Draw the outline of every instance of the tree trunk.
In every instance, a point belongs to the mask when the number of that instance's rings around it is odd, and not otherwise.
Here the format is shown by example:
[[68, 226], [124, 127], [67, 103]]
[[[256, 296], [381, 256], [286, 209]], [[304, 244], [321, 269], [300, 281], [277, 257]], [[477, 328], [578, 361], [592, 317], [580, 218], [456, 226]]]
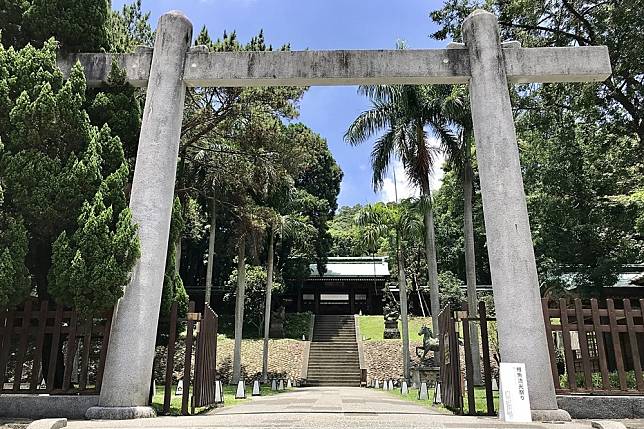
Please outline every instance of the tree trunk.
[[403, 368], [404, 380], [410, 380], [410, 367], [409, 338], [407, 300], [407, 295], [405, 271], [403, 255], [402, 249], [400, 245], [398, 245], [398, 255], [400, 302], [401, 312], [402, 336]]
[[180, 234], [175, 245], [175, 269], [176, 273], [180, 276], [181, 255], [181, 249], [182, 251], [181, 242], [181, 234]]
[[432, 328], [434, 337], [438, 337], [439, 333], [438, 315], [440, 311], [439, 291], [437, 265], [436, 250], [435, 235], [431, 199], [431, 192], [428, 185], [422, 190], [424, 198], [427, 200], [427, 206], [424, 212], [425, 246], [426, 261], [428, 270], [428, 284], [430, 291], [430, 302], [432, 321]]
[[212, 282], [212, 278], [214, 266], [214, 247], [215, 243], [216, 223], [216, 201], [213, 196], [212, 201], [211, 220], [210, 225], [209, 244], [208, 248], [207, 269], [206, 274], [205, 297], [205, 303], [210, 305]]
[[269, 344], [269, 338], [271, 314], [271, 302], [272, 294], [273, 272], [274, 246], [274, 234], [271, 230], [269, 237], [267, 268], [267, 278], [265, 303], [264, 326], [263, 364], [262, 369], [262, 378], [264, 382], [268, 382], [268, 366]]
[[[465, 262], [466, 273], [467, 295], [468, 309], [469, 317], [477, 317], [478, 301], [476, 289], [476, 280], [475, 257], [472, 206], [472, 185], [473, 175], [471, 163], [469, 155], [469, 138], [464, 135], [465, 162], [463, 172], [464, 212]], [[482, 385], [479, 343], [478, 325], [474, 320], [469, 324], [470, 330], [470, 347], [472, 355], [473, 371], [473, 383], [478, 386]]]
[[235, 339], [234, 346], [233, 369], [232, 380], [234, 385], [237, 385], [241, 377], [241, 349], [242, 335], [244, 316], [245, 288], [246, 284], [245, 273], [245, 237], [241, 236], [239, 244], [238, 253], [237, 282], [236, 307], [235, 312]]

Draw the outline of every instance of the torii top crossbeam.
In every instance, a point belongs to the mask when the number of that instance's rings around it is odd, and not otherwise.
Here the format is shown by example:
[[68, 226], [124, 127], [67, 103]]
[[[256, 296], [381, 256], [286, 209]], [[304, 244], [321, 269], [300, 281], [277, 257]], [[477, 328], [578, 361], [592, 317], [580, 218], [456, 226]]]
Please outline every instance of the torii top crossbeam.
[[[194, 47], [186, 54], [183, 77], [186, 87], [294, 86], [394, 84], [463, 84], [468, 82], [470, 77], [469, 54], [464, 45], [452, 44], [453, 48], [417, 50], [348, 50], [324, 51], [207, 52], [202, 46]], [[601, 46], [542, 48], [522, 48], [514, 43], [508, 43], [502, 48], [508, 80], [512, 83], [604, 81], [611, 73], [607, 47]], [[141, 48], [134, 54], [77, 54], [58, 59], [59, 66], [66, 74], [77, 60], [83, 65], [89, 86], [98, 86], [106, 82], [114, 60], [126, 71], [128, 81], [134, 86], [143, 87], [147, 86], [152, 58], [153, 48]]]
[[[557, 407], [553, 381], [558, 375], [550, 363], [540, 298], [538, 279], [508, 87], [510, 83], [600, 81], [611, 75], [607, 47], [521, 48], [514, 42], [501, 44], [496, 16], [484, 11], [474, 11], [463, 23], [464, 44], [451, 44], [451, 49], [422, 50], [266, 52], [209, 53], [204, 47], [191, 48], [192, 24], [182, 12], [167, 12], [159, 19], [154, 48], [123, 55], [103, 54], [80, 54], [59, 60], [60, 67], [67, 73], [76, 59], [82, 63], [89, 85], [98, 85], [107, 80], [113, 58], [127, 71], [127, 79], [134, 85], [147, 87], [146, 98], [130, 201], [133, 218], [139, 227], [141, 257], [115, 311], [98, 407], [89, 408], [87, 416], [91, 418], [129, 418], [153, 415], [153, 411], [147, 405], [164, 271], [186, 86], [291, 86], [381, 84], [468, 84], [484, 213], [487, 244], [494, 295], [501, 356], [504, 362], [525, 363], [532, 417], [548, 420], [571, 419]], [[239, 373], [241, 335], [236, 329], [233, 373]]]

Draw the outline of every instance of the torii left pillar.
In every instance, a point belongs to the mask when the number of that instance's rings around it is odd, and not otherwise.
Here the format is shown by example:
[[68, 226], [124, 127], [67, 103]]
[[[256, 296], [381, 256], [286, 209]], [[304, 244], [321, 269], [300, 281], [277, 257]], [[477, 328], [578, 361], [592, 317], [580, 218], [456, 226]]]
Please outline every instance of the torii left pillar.
[[185, 96], [185, 85], [183, 81], [184, 61], [192, 39], [192, 24], [182, 12], [172, 11], [161, 16], [158, 23], [141, 129], [130, 203], [134, 222], [138, 224], [141, 247], [141, 257], [133, 271], [132, 278], [115, 310], [98, 407], [91, 407], [87, 412], [87, 417], [93, 419], [123, 419], [155, 416], [154, 410], [148, 405], [149, 388], [152, 374], [156, 335], [161, 297], [175, 182], [176, 168]]

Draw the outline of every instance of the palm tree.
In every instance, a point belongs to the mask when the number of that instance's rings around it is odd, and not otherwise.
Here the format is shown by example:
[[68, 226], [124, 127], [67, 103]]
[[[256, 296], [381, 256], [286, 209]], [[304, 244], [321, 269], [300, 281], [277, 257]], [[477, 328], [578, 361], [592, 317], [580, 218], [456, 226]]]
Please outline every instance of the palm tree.
[[[471, 317], [475, 317], [478, 303], [476, 288], [476, 272], [472, 206], [473, 188], [472, 145], [474, 138], [472, 121], [467, 88], [463, 86], [454, 86], [449, 96], [443, 98], [443, 110], [446, 118], [450, 124], [457, 132], [457, 139], [443, 140], [443, 147], [447, 155], [448, 161], [460, 176], [462, 181], [464, 208], [464, 246], [468, 309]], [[474, 371], [474, 385], [482, 384], [480, 368], [479, 336], [477, 323], [473, 321], [470, 324], [470, 338]]]
[[392, 239], [392, 233], [395, 244], [397, 257], [402, 329], [403, 372], [405, 379], [409, 379], [410, 360], [409, 347], [409, 337], [407, 307], [407, 287], [403, 243], [406, 238], [417, 234], [420, 229], [420, 223], [415, 215], [415, 211], [405, 203], [397, 204], [388, 204], [379, 203], [372, 205], [368, 205], [358, 212], [355, 221], [362, 229], [362, 235], [367, 247], [374, 252], [382, 238]]
[[425, 128], [429, 127], [433, 134], [441, 140], [450, 140], [454, 138], [443, 115], [443, 105], [441, 96], [447, 94], [448, 86], [421, 86], [380, 85], [376, 86], [361, 86], [358, 92], [371, 98], [372, 108], [360, 114], [350, 126], [345, 135], [345, 140], [352, 145], [362, 144], [377, 133], [383, 131], [385, 132], [375, 141], [371, 156], [373, 175], [372, 179], [374, 190], [381, 189], [393, 154], [400, 158], [409, 181], [420, 189], [425, 234], [425, 249], [431, 305], [433, 332], [438, 335], [439, 329], [437, 316], [440, 310], [435, 238], [431, 197], [430, 176], [432, 171], [436, 149], [429, 144]]

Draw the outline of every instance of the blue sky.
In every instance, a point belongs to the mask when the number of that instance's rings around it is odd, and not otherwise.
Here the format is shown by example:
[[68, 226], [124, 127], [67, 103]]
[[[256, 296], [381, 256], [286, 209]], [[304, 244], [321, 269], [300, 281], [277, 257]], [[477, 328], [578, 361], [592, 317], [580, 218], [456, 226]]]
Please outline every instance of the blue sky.
[[[142, 0], [143, 9], [150, 12], [153, 27], [162, 13], [174, 9], [180, 9], [192, 20], [196, 34], [204, 24], [213, 38], [227, 31], [236, 30], [242, 41], [246, 41], [263, 29], [267, 42], [277, 47], [290, 42], [292, 50], [316, 49], [321, 50], [344, 49], [394, 49], [397, 40], [405, 40], [409, 48], [443, 48], [447, 42], [433, 40], [428, 36], [436, 29], [429, 17], [429, 12], [440, 7], [443, 0], [320, 0], [316, 1], [296, 0]], [[393, 199], [393, 181], [390, 176], [381, 192], [375, 194], [371, 188], [369, 159], [371, 146], [369, 142], [359, 147], [350, 147], [343, 140], [343, 135], [351, 121], [362, 111], [369, 107], [368, 100], [356, 93], [356, 87], [312, 87], [305, 95], [300, 105], [301, 121], [327, 139], [331, 151], [344, 172], [344, 177], [339, 198], [339, 206]], [[404, 179], [399, 163], [395, 163], [397, 173], [399, 197], [415, 193]], [[132, 0], [113, 0], [113, 7], [118, 8]], [[439, 186], [441, 170], [435, 172], [434, 187]]]

